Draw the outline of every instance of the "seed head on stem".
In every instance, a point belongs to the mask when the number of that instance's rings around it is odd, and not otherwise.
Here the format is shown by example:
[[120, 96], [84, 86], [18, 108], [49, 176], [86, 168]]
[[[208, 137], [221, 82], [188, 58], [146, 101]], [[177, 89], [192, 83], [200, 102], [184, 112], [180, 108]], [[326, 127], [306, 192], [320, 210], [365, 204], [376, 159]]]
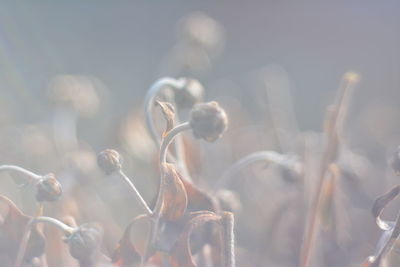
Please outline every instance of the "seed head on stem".
[[106, 175], [110, 175], [115, 174], [121, 177], [128, 185], [142, 209], [146, 212], [147, 215], [153, 215], [151, 210], [135, 186], [129, 178], [125, 174], [122, 170], [122, 160], [123, 162], [122, 156], [115, 150], [111, 149], [107, 149], [99, 153], [97, 160], [98, 164], [100, 168]]

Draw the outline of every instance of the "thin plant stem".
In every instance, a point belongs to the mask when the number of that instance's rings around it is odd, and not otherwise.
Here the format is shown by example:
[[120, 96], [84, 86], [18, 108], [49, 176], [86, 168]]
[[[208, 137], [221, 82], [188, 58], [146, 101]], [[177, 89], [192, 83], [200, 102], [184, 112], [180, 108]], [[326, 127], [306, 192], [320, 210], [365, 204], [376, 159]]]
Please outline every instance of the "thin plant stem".
[[166, 163], [168, 148], [168, 147], [175, 137], [180, 133], [187, 130], [191, 129], [190, 123], [188, 122], [184, 122], [171, 129], [164, 138], [161, 144], [160, 153], [160, 157], [159, 159], [160, 163]]
[[173, 78], [166, 77], [158, 80], [150, 87], [146, 94], [145, 99], [145, 113], [146, 123], [149, 130], [151, 136], [157, 146], [160, 146], [161, 142], [156, 130], [154, 124], [152, 116], [152, 111], [154, 104], [155, 97], [157, 96], [159, 92], [166, 87], [169, 87], [178, 88], [183, 86], [184, 82], [183, 80], [177, 80]]
[[51, 224], [55, 226], [61, 230], [66, 234], [68, 235], [72, 233], [75, 229], [67, 225], [56, 219], [49, 217], [35, 217], [37, 218], [32, 218], [26, 226], [19, 248], [15, 265], [15, 267], [22, 267], [22, 265], [26, 250], [31, 233], [32, 228], [34, 224], [41, 223], [46, 223]]
[[[152, 138], [156, 145], [159, 147], [161, 143], [160, 137], [157, 133], [152, 116], [155, 99], [158, 94], [166, 87], [178, 88], [182, 88], [185, 83], [184, 79], [177, 79], [166, 77], [158, 80], [153, 84], [147, 92], [145, 98], [145, 114], [146, 124]], [[170, 153], [167, 154], [168, 160], [177, 163], [178, 167], [182, 172], [184, 178], [190, 181], [191, 180], [186, 164], [183, 142], [182, 138], [178, 137], [174, 145], [175, 147], [176, 158]], [[176, 113], [176, 121], [179, 125], [179, 118]]]
[[164, 177], [164, 173], [162, 165], [166, 163], [168, 147], [175, 137], [180, 133], [186, 130], [192, 129], [189, 122], [185, 122], [171, 129], [163, 139], [161, 145], [159, 158], [160, 164], [160, 181], [159, 190], [155, 206], [153, 210], [152, 219], [150, 227], [150, 234], [148, 239], [146, 243], [144, 255], [142, 259], [142, 266], [146, 261], [149, 255], [150, 245], [154, 243], [158, 233], [158, 229], [161, 212], [164, 190], [165, 184]]
[[129, 186], [132, 190], [136, 199], [142, 208], [146, 213], [147, 215], [151, 216], [153, 213], [135, 186], [131, 181], [125, 174], [121, 169], [118, 173]]
[[234, 217], [233, 213], [229, 212], [223, 212], [221, 216], [223, 231], [223, 245], [222, 243], [223, 249], [222, 251], [223, 253], [222, 257], [223, 261], [223, 266], [226, 267], [234, 267], [235, 265], [235, 248], [234, 227]]
[[34, 180], [39, 180], [43, 177], [40, 175], [38, 175], [30, 171], [18, 166], [12, 165], [1, 165], [0, 168], [0, 172], [3, 171], [11, 171], [18, 172], [27, 176]]
[[160, 154], [159, 157], [161, 178], [160, 182], [159, 191], [157, 199], [153, 213], [154, 213], [156, 217], [156, 221], [159, 218], [162, 204], [162, 197], [164, 193], [164, 183], [165, 185], [163, 170], [162, 165], [166, 163], [166, 160], [168, 148], [170, 144], [177, 135], [182, 132], [191, 129], [190, 123], [189, 122], [185, 122], [170, 130], [167, 134], [163, 139], [160, 150]]
[[310, 260], [314, 249], [316, 237], [319, 227], [318, 215], [323, 197], [323, 189], [326, 175], [330, 163], [335, 160], [335, 159], [339, 144], [339, 131], [341, 130], [350, 95], [351, 90], [356, 81], [345, 77], [342, 81], [334, 104], [332, 109], [328, 110], [327, 119], [325, 127], [326, 141], [320, 163], [317, 186], [311, 204], [306, 226], [304, 242], [301, 249], [300, 262], [299, 267], [308, 267], [310, 264]]
[[283, 155], [274, 151], [259, 151], [250, 154], [242, 158], [237, 161], [224, 172], [221, 177], [215, 185], [213, 190], [216, 191], [224, 187], [232, 178], [237, 173], [242, 169], [247, 166], [255, 162], [262, 161], [269, 163], [284, 165], [289, 168], [299, 173], [298, 167], [296, 165], [297, 162], [285, 155]]

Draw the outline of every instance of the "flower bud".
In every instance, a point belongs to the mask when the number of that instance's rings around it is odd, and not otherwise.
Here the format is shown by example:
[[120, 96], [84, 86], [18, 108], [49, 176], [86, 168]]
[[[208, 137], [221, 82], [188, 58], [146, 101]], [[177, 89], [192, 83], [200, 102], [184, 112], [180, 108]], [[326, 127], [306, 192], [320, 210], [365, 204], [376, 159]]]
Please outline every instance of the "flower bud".
[[111, 149], [107, 149], [101, 152], [100, 152], [97, 158], [97, 161], [98, 165], [101, 169], [103, 171], [108, 175], [113, 174], [111, 173], [117, 172], [121, 170], [123, 160], [121, 155], [115, 150]]
[[97, 253], [101, 245], [103, 236], [103, 230], [101, 226], [95, 223], [87, 223], [80, 226], [69, 236], [65, 240], [66, 243], [68, 243], [71, 256], [80, 261], [89, 262], [95, 258]]
[[396, 151], [392, 159], [391, 164], [391, 165], [393, 169], [396, 174], [396, 175], [400, 175], [400, 146], [399, 146]]
[[221, 108], [217, 102], [213, 101], [212, 102], [202, 103], [198, 104], [194, 106], [191, 112], [190, 119], [190, 124], [192, 128], [195, 137], [204, 139], [209, 142], [212, 142], [216, 140], [221, 137], [222, 133], [227, 129], [228, 121], [225, 111]]
[[204, 93], [204, 89], [202, 85], [198, 80], [194, 79], [184, 79], [184, 86], [180, 88], [176, 88], [175, 91], [175, 101], [178, 106], [182, 108], [190, 108], [197, 103], [201, 101], [202, 101]]
[[61, 185], [55, 177], [54, 174], [51, 173], [46, 175], [41, 178], [37, 184], [37, 190], [36, 197], [37, 201], [41, 202], [44, 201], [55, 201], [59, 199], [61, 197], [62, 193], [62, 189]]

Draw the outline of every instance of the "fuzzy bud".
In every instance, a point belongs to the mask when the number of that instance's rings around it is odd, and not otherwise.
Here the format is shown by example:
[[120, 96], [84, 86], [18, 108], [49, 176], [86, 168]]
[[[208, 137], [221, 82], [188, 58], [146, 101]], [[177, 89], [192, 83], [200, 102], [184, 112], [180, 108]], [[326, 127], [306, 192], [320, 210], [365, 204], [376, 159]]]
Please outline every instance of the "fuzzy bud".
[[89, 262], [94, 259], [99, 251], [102, 242], [103, 234], [103, 229], [98, 224], [92, 223], [87, 223], [80, 226], [69, 236], [65, 240], [66, 243], [68, 243], [71, 256], [80, 261]]
[[201, 101], [202, 101], [204, 94], [204, 88], [200, 82], [198, 80], [194, 79], [184, 79], [184, 86], [179, 88], [175, 89], [175, 101], [178, 106], [182, 108], [190, 108], [197, 103]]
[[212, 142], [220, 138], [223, 133], [227, 128], [228, 123], [228, 119], [224, 109], [221, 108], [217, 102], [213, 101], [212, 102], [202, 103], [198, 104], [194, 106], [191, 112], [190, 119], [190, 124], [193, 130], [193, 133], [196, 138], [201, 138], [209, 142]]
[[106, 149], [99, 153], [97, 160], [98, 165], [101, 169], [103, 171], [108, 175], [112, 174], [112, 173], [120, 171], [122, 167], [123, 158], [122, 157], [116, 150], [110, 149]]
[[399, 146], [393, 156], [391, 163], [391, 165], [393, 169], [396, 174], [396, 175], [400, 175], [400, 146]]
[[41, 202], [44, 201], [55, 201], [59, 199], [61, 197], [62, 193], [62, 189], [61, 185], [55, 177], [54, 174], [51, 173], [46, 175], [41, 178], [37, 184], [37, 190], [36, 197], [37, 201]]

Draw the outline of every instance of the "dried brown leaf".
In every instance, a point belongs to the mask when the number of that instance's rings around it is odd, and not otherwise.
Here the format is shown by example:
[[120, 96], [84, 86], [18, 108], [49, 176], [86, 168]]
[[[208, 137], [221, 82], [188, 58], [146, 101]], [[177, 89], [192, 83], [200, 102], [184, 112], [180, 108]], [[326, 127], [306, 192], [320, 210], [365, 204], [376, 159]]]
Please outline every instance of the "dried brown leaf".
[[221, 220], [220, 216], [212, 212], [202, 211], [204, 212], [191, 213], [191, 218], [186, 225], [179, 239], [174, 246], [171, 252], [171, 267], [197, 267], [193, 259], [192, 253], [190, 245], [190, 237], [194, 229], [203, 225], [208, 222], [217, 222]]
[[[3, 196], [0, 196], [0, 215], [1, 219], [0, 228], [0, 255], [7, 255], [10, 260], [14, 261], [19, 248], [19, 246], [26, 228], [32, 217], [24, 214], [18, 208], [11, 200]], [[45, 249], [45, 240], [43, 235], [35, 225], [32, 229], [28, 242], [24, 258], [28, 261], [43, 254]]]
[[166, 128], [163, 134], [163, 137], [165, 137], [168, 132], [174, 127], [175, 109], [171, 103], [159, 101], [157, 101], [154, 103], [160, 107], [167, 124], [166, 123]]
[[186, 210], [188, 203], [188, 199], [186, 191], [184, 185], [177, 172], [173, 165], [167, 163], [162, 165], [164, 178], [163, 179], [162, 203], [160, 211], [161, 217], [162, 218], [168, 221], [176, 221], [180, 219], [184, 214]]
[[118, 246], [113, 253], [112, 258], [112, 262], [117, 266], [131, 266], [135, 264], [140, 264], [142, 257], [135, 246], [130, 239], [130, 233], [133, 227], [137, 221], [148, 218], [148, 215], [139, 215], [130, 223], [128, 225], [125, 230], [123, 235], [118, 244]]

